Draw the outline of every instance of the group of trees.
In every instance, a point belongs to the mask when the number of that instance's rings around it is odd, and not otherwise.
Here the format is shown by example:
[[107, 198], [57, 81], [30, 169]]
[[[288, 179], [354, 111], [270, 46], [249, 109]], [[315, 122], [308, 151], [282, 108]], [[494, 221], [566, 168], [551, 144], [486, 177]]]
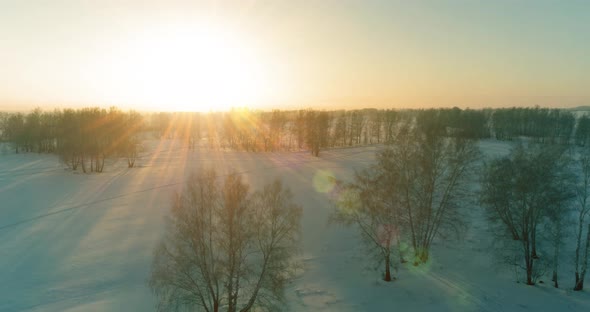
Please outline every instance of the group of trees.
[[363, 109], [365, 110], [337, 111], [332, 113], [332, 124], [329, 134], [330, 137], [329, 142], [329, 147], [337, 147], [350, 146], [362, 144], [374, 144], [385, 143], [391, 141], [394, 135], [400, 120], [406, 116], [395, 110], [391, 110]]
[[520, 108], [498, 109], [493, 112], [492, 119], [493, 130], [497, 138], [503, 140], [511, 140], [516, 137], [521, 136], [525, 136], [533, 138], [540, 142], [567, 144], [571, 142], [572, 136], [587, 136], [588, 134], [583, 125], [576, 134], [576, 119], [573, 113], [567, 110], [553, 109], [534, 107], [536, 108]]
[[[500, 140], [511, 140], [519, 136], [529, 136], [537, 142], [567, 144], [574, 143], [580, 146], [590, 145], [590, 117], [587, 113], [576, 119], [571, 111], [540, 108], [520, 108], [475, 110], [454, 108], [448, 109], [407, 110], [374, 109], [319, 111], [311, 109], [287, 111], [283, 110], [261, 111], [238, 107], [227, 112], [193, 113], [158, 113], [142, 116], [134, 113], [133, 120], [145, 119], [144, 130], [149, 130], [161, 137], [170, 138], [181, 138], [193, 150], [202, 139], [206, 139], [207, 147], [260, 152], [286, 151], [308, 149], [315, 157], [325, 148], [391, 143], [402, 124], [413, 123], [427, 131], [437, 132], [441, 135], [473, 139], [481, 139], [493, 136]], [[46, 112], [36, 109], [28, 114], [5, 114], [0, 116], [0, 126], [2, 138], [13, 143], [16, 152], [57, 152], [57, 137], [63, 132], [58, 119], [69, 110]], [[87, 108], [75, 111], [82, 119], [103, 118], [116, 109]], [[100, 153], [90, 152], [87, 157], [100, 158]], [[135, 132], [131, 137], [138, 137]], [[106, 134], [103, 128], [100, 133]]]
[[[207, 128], [207, 132], [210, 142], [212, 137], [218, 140], [217, 144], [233, 149], [251, 151], [263, 151], [267, 152], [278, 151], [308, 149], [314, 156], [318, 156], [321, 149], [336, 146], [350, 146], [360, 144], [362, 135], [368, 136], [365, 126], [366, 116], [359, 111], [347, 112], [334, 112], [320, 111], [309, 109], [305, 110], [289, 111], [274, 110], [269, 112], [253, 111], [246, 109], [234, 109], [217, 117], [221, 121], [211, 123], [221, 126]], [[370, 141], [376, 143], [382, 139], [378, 138], [377, 141]], [[337, 117], [342, 113], [344, 117]], [[377, 136], [381, 135], [380, 131]]]
[[[288, 111], [275, 110], [269, 111], [257, 111], [244, 108], [237, 108], [224, 113], [193, 114], [191, 126], [196, 129], [191, 132], [207, 138], [210, 147], [219, 148], [224, 147], [236, 150], [273, 152], [278, 151], [308, 149], [313, 155], [318, 156], [321, 149], [332, 147], [341, 147], [387, 143], [391, 143], [400, 124], [424, 116], [431, 122], [432, 118], [436, 119], [438, 129], [448, 135], [470, 138], [484, 138], [489, 136], [489, 129], [484, 111], [452, 109], [412, 110], [403, 111], [370, 109], [355, 110], [321, 111], [311, 109]], [[152, 117], [153, 128], [159, 133], [168, 137], [175, 136], [185, 137], [185, 132], [177, 130], [187, 128], [180, 113], [160, 113]]]
[[[444, 122], [454, 113], [440, 110], [426, 110], [418, 113], [415, 120], [398, 124], [395, 136], [385, 149], [377, 153], [377, 162], [364, 170], [357, 172], [353, 180], [348, 182], [340, 181], [334, 199], [338, 208], [334, 217], [337, 222], [356, 227], [368, 248], [383, 267], [384, 280], [389, 281], [393, 279], [391, 268], [397, 260], [405, 263], [409, 251], [413, 253], [414, 266], [428, 261], [430, 246], [437, 237], [461, 232], [463, 222], [461, 205], [467, 203], [472, 195], [479, 194], [479, 203], [486, 211], [496, 241], [502, 243], [501, 257], [525, 272], [527, 284], [532, 285], [550, 267], [555, 288], [559, 286], [558, 277], [559, 261], [565, 242], [575, 240], [575, 273], [574, 290], [582, 290], [586, 271], [590, 246], [590, 223], [587, 216], [590, 212], [590, 148], [559, 144], [546, 145], [541, 142], [532, 142], [528, 145], [518, 144], [508, 156], [491, 160], [483, 166], [481, 173], [481, 190], [478, 194], [473, 187], [477, 168], [474, 164], [480, 153], [474, 141]], [[567, 232], [575, 223], [576, 233]]]
[[436, 109], [420, 110], [416, 111], [416, 115], [417, 125], [425, 131], [434, 132], [451, 136], [472, 139], [481, 139], [490, 137], [488, 121], [488, 116], [484, 110], [469, 110], [471, 109], [462, 110], [456, 107], [451, 109]]
[[206, 169], [200, 171], [188, 179], [184, 190], [176, 195], [172, 207], [166, 235], [155, 251], [151, 277], [148, 283], [158, 298], [158, 311], [164, 311], [197, 309], [210, 312], [225, 311], [278, 311], [283, 303], [285, 283], [293, 276], [292, 256], [298, 249], [299, 232], [302, 208], [293, 203], [291, 193], [277, 180], [267, 185], [261, 190], [252, 193], [239, 174], [232, 173], [221, 181], [213, 169]]
[[160, 112], [144, 116], [144, 129], [153, 133], [158, 138], [165, 138], [170, 139], [174, 138], [182, 140], [190, 150], [194, 150], [196, 147], [198, 142], [203, 136], [203, 127], [208, 128], [208, 121], [212, 118], [208, 116], [204, 116], [200, 113], [196, 112], [186, 113], [170, 113]]
[[383, 143], [391, 138], [400, 114], [392, 110], [320, 111], [311, 109], [288, 111], [277, 110], [267, 111], [257, 111], [244, 108], [236, 108], [227, 112], [202, 114], [196, 113], [160, 113], [152, 115], [149, 119], [150, 128], [163, 137], [172, 138], [182, 138], [194, 140], [206, 139], [210, 148], [225, 148], [256, 152], [266, 152], [308, 149], [313, 155], [318, 156], [321, 149], [332, 147]]
[[414, 122], [420, 127], [428, 127], [427, 131], [437, 132], [441, 135], [473, 139], [489, 138], [493, 135], [500, 140], [511, 140], [519, 136], [527, 136], [533, 138], [536, 142], [567, 145], [573, 143], [581, 146], [590, 144], [590, 117], [586, 114], [576, 119], [571, 111], [557, 109], [531, 108], [490, 109], [482, 110], [460, 109], [456, 107], [451, 109], [406, 110], [381, 110], [373, 109], [329, 111], [318, 111], [312, 110], [256, 112], [245, 109], [237, 109], [221, 115], [222, 122], [212, 122], [223, 126], [208, 128], [208, 132], [215, 131], [220, 144], [235, 149], [255, 151], [266, 151], [287, 150], [308, 148], [316, 157], [320, 149], [331, 147], [339, 147], [386, 143], [391, 143], [401, 124]]
[[[138, 153], [139, 143], [139, 134], [142, 124], [142, 118], [137, 112], [124, 113], [115, 108], [108, 109], [88, 108], [77, 110], [67, 109], [61, 112], [58, 127], [61, 132], [57, 138], [57, 150], [61, 159], [75, 170], [80, 164], [84, 172], [90, 171], [103, 172], [105, 158], [112, 155], [122, 156], [127, 158], [128, 167], [133, 167]], [[89, 168], [86, 167], [89, 162]]]
[[[158, 309], [163, 311], [199, 308], [208, 311], [278, 311], [284, 302], [284, 286], [293, 276], [293, 257], [297, 250], [302, 209], [293, 202], [291, 193], [277, 180], [252, 193], [237, 173], [231, 173], [221, 180], [213, 169], [205, 169], [190, 177], [183, 191], [175, 196], [165, 237], [155, 250], [150, 285], [158, 300]], [[378, 153], [376, 163], [357, 173], [352, 182], [339, 181], [333, 194], [337, 207], [334, 220], [357, 228], [368, 249], [383, 268], [383, 280], [388, 281], [395, 279], [392, 268], [411, 257], [414, 266], [428, 262], [430, 249], [435, 238], [461, 234], [464, 227], [463, 213], [471, 195], [475, 193], [473, 185], [480, 153], [475, 141], [461, 136], [444, 135], [418, 123], [407, 123], [400, 126], [390, 145]], [[537, 264], [543, 257], [552, 263], [554, 286], [558, 287], [557, 271], [561, 248], [567, 236], [569, 216], [576, 216], [575, 290], [582, 290], [587, 269], [590, 240], [590, 227], [587, 216], [590, 211], [590, 152], [568, 153], [567, 147], [556, 145], [546, 148], [532, 144], [517, 146], [508, 156], [495, 159], [484, 165], [479, 202], [485, 210], [497, 239], [517, 246], [513, 264], [522, 267], [526, 273], [526, 282], [532, 285], [541, 273]]]
[[23, 152], [54, 153], [58, 154], [61, 160], [71, 168], [76, 171], [80, 166], [84, 172], [90, 171], [103, 172], [105, 158], [112, 155], [126, 157], [129, 168], [134, 166], [140, 144], [139, 135], [142, 130], [142, 116], [135, 112], [125, 113], [113, 107], [109, 109], [92, 108], [55, 110], [50, 112], [44, 112], [40, 109], [36, 109], [27, 114], [18, 113], [14, 114], [5, 114], [0, 122], [0, 127], [3, 139], [12, 143], [16, 153]]
[[536, 107], [530, 108], [517, 108], [473, 110], [468, 109], [462, 110], [456, 107], [451, 109], [433, 109], [416, 111], [417, 120], [428, 120], [424, 124], [439, 131], [451, 131], [450, 135], [476, 139], [486, 138], [494, 136], [499, 140], [512, 140], [520, 136], [529, 137], [540, 143], [559, 144], [567, 145], [574, 143], [581, 146], [589, 144], [590, 140], [590, 115], [586, 113], [577, 118], [572, 111], [560, 109], [552, 109]]
[[55, 151], [56, 118], [55, 120], [53, 113], [40, 111], [42, 109], [36, 109], [28, 114], [17, 113], [13, 114], [3, 114], [0, 123], [2, 138], [13, 143], [14, 149], [16, 153], [23, 152], [36, 152], [40, 153], [51, 152]]
[[590, 114], [585, 114], [581, 116], [578, 119], [577, 125], [574, 137], [575, 143], [580, 146], [590, 146]]
[[461, 231], [463, 221], [460, 207], [464, 200], [472, 166], [480, 153], [474, 141], [454, 136], [443, 136], [440, 132], [428, 131], [423, 127], [406, 124], [398, 131], [390, 146], [377, 154], [377, 162], [365, 170], [358, 172], [353, 182], [340, 182], [335, 200], [338, 207], [335, 216], [336, 221], [356, 227], [370, 249], [384, 268], [384, 281], [392, 281], [391, 269], [396, 253], [401, 262], [406, 262], [406, 256], [402, 246], [407, 242], [413, 253], [413, 264], [418, 265], [428, 261], [430, 248], [434, 239], [439, 235], [456, 234]]
[[[576, 244], [575, 257], [575, 275], [574, 290], [581, 290], [586, 272], [590, 240], [590, 232], [583, 233], [588, 221], [586, 217], [590, 209], [590, 150], [586, 149], [578, 153], [568, 153], [566, 148], [557, 146], [549, 147], [518, 145], [508, 156], [494, 159], [485, 166], [482, 180], [481, 203], [486, 210], [490, 223], [495, 230], [496, 240], [503, 243], [502, 250], [509, 252], [503, 256], [513, 265], [524, 270], [527, 284], [534, 285], [547, 266], [551, 266], [553, 286], [558, 287], [558, 269], [561, 249], [567, 239], [575, 239]], [[570, 224], [575, 224], [576, 234], [567, 232]]]

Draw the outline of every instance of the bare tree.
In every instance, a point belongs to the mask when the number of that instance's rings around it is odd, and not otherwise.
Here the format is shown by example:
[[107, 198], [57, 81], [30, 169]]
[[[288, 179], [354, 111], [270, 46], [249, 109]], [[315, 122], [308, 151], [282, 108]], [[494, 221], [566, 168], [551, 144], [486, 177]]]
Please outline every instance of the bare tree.
[[24, 115], [20, 113], [16, 113], [11, 115], [6, 119], [5, 124], [3, 131], [3, 135], [10, 141], [14, 144], [15, 153], [19, 154], [19, 148], [22, 152], [25, 148], [26, 143], [25, 132], [25, 119]]
[[408, 200], [409, 205], [407, 211], [412, 211], [413, 216], [410, 222], [413, 229], [412, 239], [416, 256], [416, 262], [426, 262], [429, 258], [430, 246], [437, 235], [448, 233], [459, 233], [461, 229], [462, 219], [460, 207], [468, 195], [469, 175], [473, 173], [474, 163], [479, 156], [479, 150], [474, 141], [457, 138], [446, 138], [436, 135], [420, 134], [416, 141], [418, 146], [415, 150], [417, 154], [413, 155], [410, 165], [414, 166], [413, 172], [408, 172], [407, 176], [413, 179], [406, 182], [412, 184], [414, 193]]
[[414, 264], [424, 263], [428, 261], [431, 244], [438, 235], [459, 234], [464, 227], [462, 215], [460, 207], [468, 197], [469, 178], [473, 172], [475, 160], [479, 157], [479, 150], [474, 141], [458, 138], [447, 138], [436, 132], [425, 132], [406, 122], [392, 140], [387, 154], [387, 165], [382, 170], [390, 172], [399, 172], [399, 187], [394, 191], [400, 193], [399, 198], [404, 207], [401, 219], [415, 254]]
[[328, 145], [328, 139], [330, 124], [330, 115], [325, 111], [320, 111], [308, 110], [305, 115], [305, 123], [306, 135], [307, 143], [311, 150], [312, 156], [319, 157], [320, 149]]
[[[588, 226], [589, 228], [586, 239], [585, 249], [582, 252], [582, 237], [584, 225], [586, 221], [586, 217], [590, 211], [590, 148], [585, 148], [577, 162], [579, 167], [581, 176], [579, 185], [575, 188], [576, 194], [576, 206], [578, 214], [578, 226], [576, 234], [576, 247], [574, 263], [575, 265], [575, 283], [574, 290], [583, 290], [584, 280], [587, 267], [588, 250], [590, 235], [590, 223]], [[582, 262], [580, 264], [580, 257], [583, 256]]]
[[481, 196], [480, 200], [487, 212], [490, 224], [500, 230], [494, 230], [500, 240], [504, 238], [503, 233], [509, 233], [511, 239], [520, 241], [521, 261], [525, 262], [522, 267], [526, 272], [526, 283], [532, 286], [539, 275], [535, 262], [538, 258], [537, 251], [537, 229], [549, 212], [551, 207], [562, 207], [564, 198], [560, 184], [562, 180], [558, 177], [564, 170], [562, 160], [563, 148], [542, 149], [531, 146], [525, 147], [521, 145], [512, 151], [508, 157], [493, 160], [487, 165], [483, 175]]
[[369, 249], [373, 251], [380, 263], [384, 265], [384, 280], [388, 281], [392, 279], [390, 269], [393, 262], [392, 254], [397, 251], [401, 262], [405, 262], [401, 247], [402, 239], [409, 238], [415, 254], [415, 265], [428, 261], [431, 243], [441, 234], [459, 233], [463, 225], [460, 208], [467, 195], [466, 190], [469, 174], [479, 151], [474, 142], [455, 138], [430, 137], [407, 124], [397, 136], [395, 143], [377, 154], [377, 163], [367, 169], [356, 174], [354, 182], [343, 185], [336, 200], [338, 208], [335, 219], [345, 224], [356, 226]]
[[339, 115], [336, 120], [332, 138], [332, 146], [344, 146], [346, 145], [347, 131], [347, 118], [346, 111], [342, 111]]
[[361, 143], [362, 134], [365, 127], [366, 121], [365, 117], [362, 111], [358, 110], [350, 111], [350, 130], [349, 145], [352, 146], [354, 142], [356, 145]]
[[[394, 260], [394, 252], [398, 251], [400, 259], [404, 259], [400, 248], [400, 238], [401, 226], [400, 221], [401, 207], [397, 192], [390, 192], [396, 189], [400, 180], [394, 177], [396, 173], [383, 171], [380, 163], [373, 166], [356, 174], [354, 182], [346, 184], [340, 183], [340, 189], [339, 196], [335, 198], [338, 209], [334, 216], [334, 221], [347, 225], [355, 226], [359, 232], [366, 248], [375, 258], [377, 263], [383, 266], [383, 280], [388, 282], [394, 280], [391, 270]], [[377, 156], [382, 160], [387, 161], [385, 154]]]
[[384, 116], [385, 112], [381, 110], [371, 111], [370, 118], [371, 125], [370, 128], [370, 142], [372, 145], [373, 139], [377, 140], [374, 142], [378, 144], [382, 142], [382, 129], [384, 121]]
[[207, 311], [280, 311], [285, 284], [292, 276], [290, 271], [293, 253], [297, 250], [299, 227], [302, 209], [293, 203], [291, 194], [278, 180], [268, 185], [261, 191], [251, 194], [248, 187], [237, 174], [231, 174], [221, 183], [217, 178], [214, 170], [204, 170], [188, 179], [184, 192], [175, 196], [166, 236], [155, 251], [150, 286], [158, 298], [158, 311], [166, 311], [198, 308]]
[[270, 117], [268, 121], [269, 125], [270, 137], [270, 147], [272, 151], [279, 149], [281, 149], [283, 139], [282, 135], [287, 122], [286, 113], [280, 110], [274, 110], [270, 113]]
[[295, 115], [292, 130], [295, 134], [298, 146], [297, 145], [298, 149], [302, 149], [305, 142], [306, 114], [307, 116], [307, 114], [305, 110], [299, 110], [294, 113]]
[[143, 121], [141, 115], [138, 113], [132, 111], [125, 116], [121, 116], [120, 125], [121, 129], [119, 137], [116, 140], [116, 148], [118, 152], [124, 155], [127, 160], [128, 168], [134, 168], [141, 146], [139, 136], [141, 128], [142, 130]]
[[384, 128], [385, 142], [390, 144], [393, 140], [395, 136], [395, 126], [398, 121], [399, 117], [399, 115], [397, 111], [391, 110], [387, 110], [383, 112], [384, 116]]
[[553, 249], [553, 256], [551, 260], [552, 270], [552, 279], [555, 289], [559, 287], [558, 275], [559, 261], [561, 248], [566, 237], [566, 228], [570, 222], [571, 210], [572, 206], [570, 201], [575, 198], [575, 193], [572, 191], [575, 187], [576, 180], [569, 169], [569, 164], [570, 160], [566, 157], [562, 157], [553, 176], [554, 181], [551, 182], [556, 186], [546, 189], [545, 196], [547, 199], [547, 219], [546, 226], [549, 237], [550, 244]]

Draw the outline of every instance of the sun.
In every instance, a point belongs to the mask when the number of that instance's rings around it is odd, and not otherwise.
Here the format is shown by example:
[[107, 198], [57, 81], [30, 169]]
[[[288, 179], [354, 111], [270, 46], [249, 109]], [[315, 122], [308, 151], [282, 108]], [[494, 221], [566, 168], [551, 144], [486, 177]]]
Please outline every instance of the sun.
[[269, 76], [269, 65], [261, 54], [261, 49], [243, 34], [211, 23], [193, 25], [169, 25], [146, 31], [126, 43], [125, 55], [114, 69], [113, 78], [120, 82], [116, 101], [138, 104], [147, 109], [154, 110], [181, 111], [220, 111], [235, 107], [250, 106], [262, 101], [272, 88], [272, 80]]

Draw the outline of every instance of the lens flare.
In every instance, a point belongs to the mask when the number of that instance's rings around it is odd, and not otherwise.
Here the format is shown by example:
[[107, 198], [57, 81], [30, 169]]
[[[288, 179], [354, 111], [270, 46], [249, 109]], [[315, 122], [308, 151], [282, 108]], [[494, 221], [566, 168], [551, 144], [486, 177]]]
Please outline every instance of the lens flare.
[[336, 179], [334, 175], [331, 171], [327, 170], [318, 170], [315, 174], [313, 178], [313, 185], [315, 190], [320, 193], [330, 193], [334, 188], [336, 184]]

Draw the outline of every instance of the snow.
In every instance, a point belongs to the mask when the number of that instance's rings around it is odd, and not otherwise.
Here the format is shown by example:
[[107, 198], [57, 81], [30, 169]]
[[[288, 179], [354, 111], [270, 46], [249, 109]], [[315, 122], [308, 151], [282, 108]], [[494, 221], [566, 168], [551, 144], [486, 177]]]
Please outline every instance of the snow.
[[[480, 208], [475, 204], [468, 209], [469, 229], [464, 239], [435, 243], [429, 264], [417, 268], [404, 263], [395, 274], [399, 278], [391, 283], [381, 282], [379, 270], [367, 258], [354, 230], [327, 222], [333, 208], [329, 200], [332, 178], [349, 179], [353, 172], [368, 165], [379, 147], [362, 147], [323, 151], [320, 158], [311, 157], [307, 152], [257, 153], [200, 150], [190, 151], [171, 140], [153, 141], [138, 163], [138, 168], [128, 169], [124, 160], [110, 160], [102, 174], [81, 174], [67, 170], [51, 155], [0, 153], [0, 311], [153, 311], [155, 299], [147, 286], [153, 249], [163, 233], [163, 226], [173, 192], [180, 189], [187, 175], [201, 166], [215, 166], [222, 175], [234, 167], [255, 188], [279, 176], [295, 195], [296, 201], [303, 206], [301, 273], [287, 290], [288, 306], [293, 311], [590, 311], [590, 293], [569, 291], [573, 277], [567, 261], [562, 264], [561, 289], [552, 288], [548, 279], [534, 287], [516, 283], [512, 271], [507, 267], [498, 265], [489, 250], [491, 239]], [[487, 140], [480, 143], [485, 155], [495, 157], [509, 153], [509, 143]]]

